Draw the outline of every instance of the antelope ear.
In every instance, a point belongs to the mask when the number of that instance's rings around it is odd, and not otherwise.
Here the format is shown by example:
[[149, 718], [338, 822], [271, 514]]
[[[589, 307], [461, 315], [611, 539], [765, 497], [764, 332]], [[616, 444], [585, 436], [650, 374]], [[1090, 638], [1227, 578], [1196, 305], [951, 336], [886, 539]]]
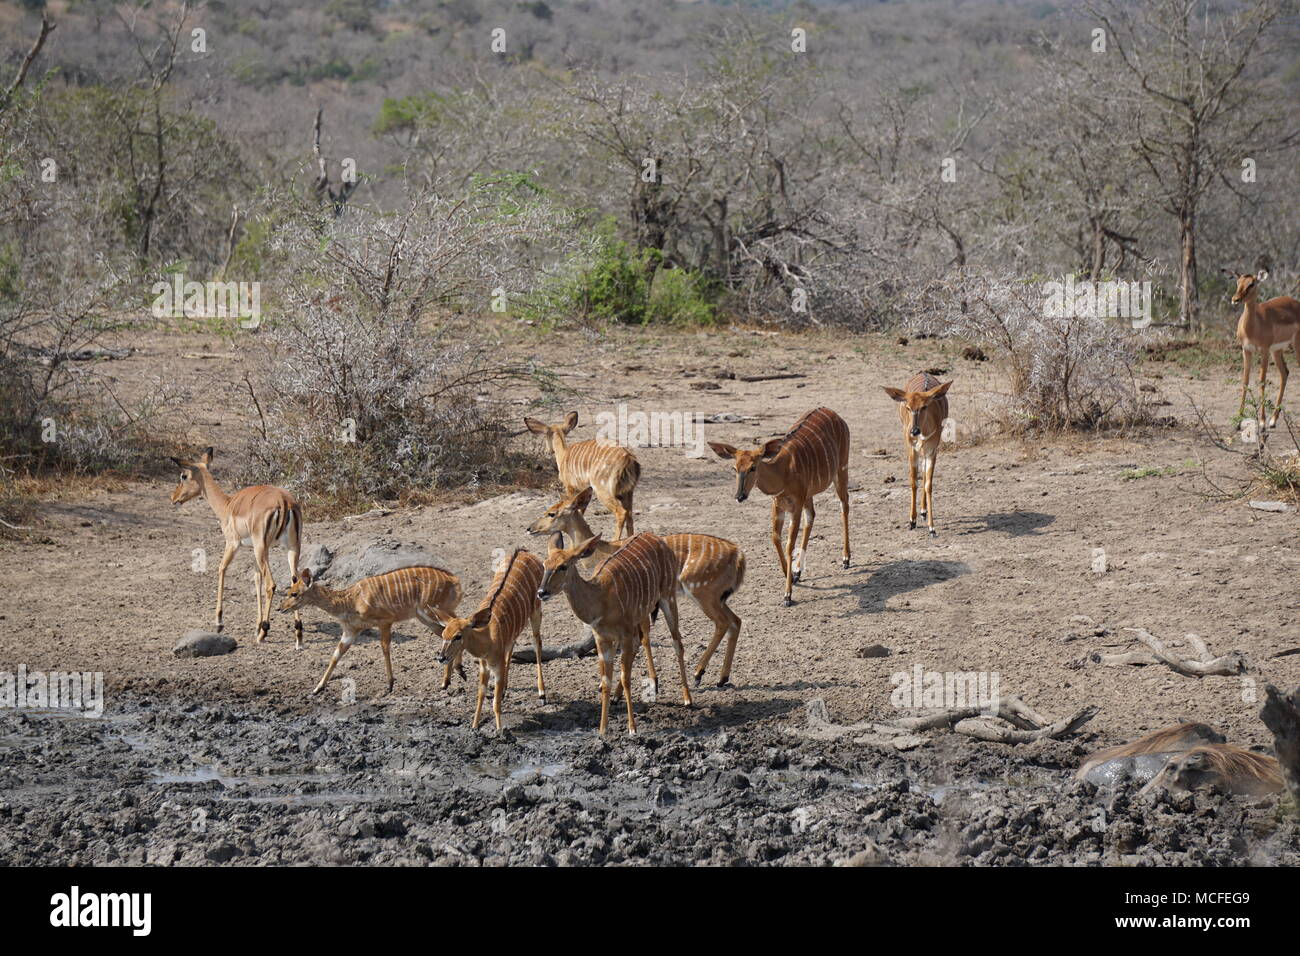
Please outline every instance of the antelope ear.
[[1235, 279], [1239, 277], [1239, 274], [1233, 270], [1226, 268], [1222, 268], [1220, 271], [1229, 276]]
[[1260, 282], [1267, 280], [1269, 274], [1267, 270], [1263, 270], [1258, 273], [1255, 279]]
[[187, 467], [185, 463], [180, 459], [175, 457], [171, 457], [170, 460], [177, 466], [183, 468]]
[[580, 550], [576, 556], [580, 559], [584, 559], [591, 556], [597, 545], [601, 542], [602, 536], [598, 533], [579, 545]]
[[882, 386], [883, 390], [896, 402], [900, 403], [906, 401], [906, 393], [900, 389], [886, 386]]
[[482, 608], [473, 615], [469, 622], [471, 627], [475, 629], [479, 629], [489, 626], [491, 619], [491, 608]]
[[562, 427], [564, 434], [571, 432], [578, 422], [578, 413], [575, 411], [568, 414]]
[[709, 446], [719, 458], [726, 459], [733, 459], [737, 450], [733, 445], [719, 442], [707, 442]]
[[593, 489], [589, 486], [576, 496], [573, 501], [573, 507], [580, 512], [584, 512], [589, 505], [593, 494]]
[[548, 427], [543, 423], [533, 418], [525, 417], [523, 420], [526, 427], [529, 431], [537, 434], [546, 435], [548, 432]]
[[781, 449], [784, 439], [782, 438], [776, 438], [768, 441], [762, 446], [762, 455], [761, 460], [765, 462], [770, 461]]
[[213, 458], [214, 448], [210, 445], [204, 452], [202, 459], [204, 465], [210, 464]]
[[441, 624], [445, 626], [455, 619], [455, 615], [435, 606], [432, 610], [436, 619]]
[[927, 394], [930, 399], [936, 398], [945, 394], [953, 383], [951, 380], [948, 382], [944, 383], [929, 391]]
[[310, 586], [313, 580], [313, 575], [309, 568], [304, 568], [299, 571], [299, 578], [305, 586]]

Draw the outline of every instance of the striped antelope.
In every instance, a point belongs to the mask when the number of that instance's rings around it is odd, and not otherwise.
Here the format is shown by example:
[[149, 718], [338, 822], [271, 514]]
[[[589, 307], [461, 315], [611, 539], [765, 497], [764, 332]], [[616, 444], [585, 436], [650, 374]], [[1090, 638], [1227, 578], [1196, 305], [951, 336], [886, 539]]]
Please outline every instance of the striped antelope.
[[[169, 499], [176, 506], [201, 496], [206, 500], [218, 518], [224, 539], [224, 552], [218, 569], [215, 625], [217, 633], [223, 631], [223, 606], [225, 575], [229, 565], [241, 545], [251, 545], [254, 553], [258, 609], [257, 642], [263, 642], [269, 634], [271, 613], [276, 588], [268, 558], [270, 549], [276, 544], [286, 547], [291, 578], [297, 577], [302, 519], [300, 504], [287, 492], [271, 485], [249, 486], [229, 496], [220, 488], [208, 469], [213, 457], [213, 447], [208, 447], [200, 458], [192, 460], [171, 459], [181, 470], [178, 482]], [[296, 648], [302, 649], [302, 622], [300, 614], [294, 614]]]
[[1260, 396], [1258, 406], [1258, 420], [1262, 423], [1265, 418], [1265, 394], [1267, 371], [1271, 355], [1281, 375], [1276, 406], [1268, 422], [1268, 428], [1274, 427], [1280, 414], [1289, 370], [1282, 353], [1289, 347], [1300, 356], [1300, 302], [1289, 296], [1276, 297], [1260, 303], [1258, 299], [1258, 284], [1268, 278], [1266, 270], [1256, 275], [1235, 273], [1230, 270], [1222, 270], [1236, 280], [1237, 284], [1231, 303], [1245, 303], [1237, 327], [1236, 336], [1241, 345], [1243, 361], [1241, 396], [1238, 417], [1243, 417], [1253, 354], [1260, 354]]
[[[850, 439], [848, 426], [838, 414], [828, 408], [817, 408], [806, 413], [784, 437], [770, 440], [760, 448], [742, 450], [726, 443], [708, 442], [719, 458], [733, 460], [737, 476], [736, 501], [745, 502], [755, 485], [764, 493], [773, 496], [771, 538], [786, 580], [782, 606], [792, 606], [792, 588], [801, 576], [815, 516], [813, 499], [833, 482], [841, 504], [843, 547], [842, 565], [849, 568], [851, 556], [848, 529], [848, 464]], [[796, 560], [795, 544], [803, 514], [807, 517], [803, 538]], [[781, 535], [787, 513], [792, 517], [787, 544], [782, 548]]]
[[883, 387], [885, 392], [899, 405], [899, 415], [907, 447], [911, 497], [908, 529], [915, 529], [917, 517], [918, 458], [923, 459], [924, 477], [921, 517], [927, 521], [930, 536], [935, 536], [933, 509], [933, 481], [944, 421], [948, 416], [948, 402], [946, 393], [953, 382], [941, 383], [928, 373], [920, 372], [907, 381], [903, 389]]
[[547, 425], [535, 419], [525, 418], [524, 423], [531, 432], [546, 437], [555, 456], [560, 479], [567, 495], [573, 495], [589, 487], [593, 489], [598, 499], [616, 518], [615, 538], [631, 537], [634, 533], [633, 508], [633, 493], [640, 476], [640, 464], [629, 450], [618, 445], [589, 440], [566, 444], [566, 436], [578, 424], [577, 412], [571, 412], [561, 425]]
[[521, 547], [515, 551], [504, 566], [496, 572], [487, 594], [474, 614], [468, 618], [457, 617], [435, 608], [434, 613], [443, 626], [443, 641], [438, 660], [448, 665], [443, 688], [449, 683], [451, 662], [459, 662], [462, 653], [467, 652], [479, 660], [479, 681], [477, 698], [471, 728], [478, 729], [489, 673], [493, 681], [493, 711], [497, 730], [501, 731], [501, 705], [508, 686], [508, 673], [515, 642], [526, 624], [531, 623], [536, 660], [538, 698], [545, 704], [546, 696], [542, 671], [541, 604], [537, 594], [542, 578], [542, 562]]
[[[745, 554], [731, 541], [705, 534], [680, 533], [663, 536], [663, 540], [675, 554], [681, 568], [678, 580], [681, 591], [692, 596], [715, 626], [715, 633], [695, 669], [694, 680], [698, 687], [713, 655], [725, 635], [728, 639], [718, 686], [727, 686], [742, 620], [726, 603], [744, 581]], [[528, 529], [531, 534], [562, 532], [569, 540], [584, 541], [594, 536], [583, 515], [591, 499], [591, 489], [569, 496], [552, 507]], [[616, 552], [622, 543], [601, 541], [583, 567]], [[657, 694], [657, 679], [648, 637], [643, 642], [647, 658], [647, 666], [653, 690]]]
[[692, 702], [686, 675], [683, 646], [678, 626], [676, 595], [679, 568], [676, 558], [663, 540], [648, 532], [636, 535], [596, 566], [589, 579], [581, 576], [577, 564], [591, 556], [601, 541], [597, 535], [568, 548], [562, 547], [563, 536], [558, 533], [551, 538], [537, 595], [544, 601], [558, 593], [565, 593], [576, 616], [594, 629], [600, 672], [601, 717], [598, 732], [606, 733], [615, 652], [621, 653], [621, 686], [626, 702], [629, 735], [636, 732], [631, 689], [631, 674], [637, 646], [657, 610], [662, 611], [672, 636], [681, 678], [684, 704], [689, 707]]
[[[312, 693], [317, 694], [324, 688], [339, 661], [362, 632], [370, 628], [378, 628], [387, 676], [387, 692], [391, 693], [394, 683], [390, 652], [391, 634], [393, 624], [415, 618], [441, 636], [444, 629], [437, 612], [451, 613], [460, 601], [461, 587], [456, 576], [442, 569], [416, 565], [365, 578], [346, 588], [334, 589], [315, 581], [309, 569], [304, 569], [290, 586], [281, 605], [281, 611], [298, 611], [303, 605], [317, 607], [340, 622], [342, 635], [322, 677]], [[448, 661], [443, 686], [447, 685], [452, 664]]]

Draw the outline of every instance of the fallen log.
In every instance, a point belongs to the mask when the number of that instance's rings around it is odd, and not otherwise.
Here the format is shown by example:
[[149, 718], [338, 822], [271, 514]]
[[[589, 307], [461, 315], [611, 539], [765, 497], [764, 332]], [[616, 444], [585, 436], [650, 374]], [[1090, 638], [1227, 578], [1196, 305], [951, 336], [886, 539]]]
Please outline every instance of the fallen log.
[[1249, 670], [1248, 661], [1240, 651], [1234, 650], [1214, 658], [1202, 639], [1194, 634], [1189, 634], [1184, 638], [1193, 650], [1195, 657], [1179, 657], [1161, 641], [1142, 628], [1125, 628], [1135, 634], [1148, 650], [1108, 654], [1095, 651], [1088, 654], [1076, 666], [1089, 662], [1098, 663], [1108, 666], [1143, 666], [1160, 663], [1183, 675], [1196, 677], [1211, 676], [1236, 676]]

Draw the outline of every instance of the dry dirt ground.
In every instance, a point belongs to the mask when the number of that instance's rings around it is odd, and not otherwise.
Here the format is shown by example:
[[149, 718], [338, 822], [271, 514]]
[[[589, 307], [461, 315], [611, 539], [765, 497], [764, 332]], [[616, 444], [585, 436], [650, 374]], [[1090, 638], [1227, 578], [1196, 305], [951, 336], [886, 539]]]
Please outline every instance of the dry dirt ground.
[[[720, 654], [689, 710], [679, 704], [670, 644], [662, 621], [653, 632], [661, 698], [637, 704], [640, 735], [631, 741], [616, 710], [607, 741], [596, 740], [596, 667], [591, 659], [553, 661], [546, 670], [549, 704], [534, 700], [530, 667], [514, 668], [503, 737], [468, 731], [472, 684], [440, 691], [435, 639], [415, 622], [397, 627], [394, 694], [385, 698], [379, 646], [368, 638], [345, 658], [324, 695], [309, 698], [339, 631], [320, 611], [308, 610], [305, 649], [295, 650], [289, 617], [276, 615], [269, 643], [256, 646], [248, 549], [230, 569], [224, 620], [240, 647], [227, 657], [180, 661], [170, 651], [182, 632], [211, 623], [220, 530], [203, 501], [173, 509], [164, 480], [48, 505], [36, 534], [0, 544], [0, 666], [104, 672], [108, 718], [94, 722], [0, 713], [0, 862], [700, 862], [729, 863], [926, 862], [1194, 863], [1297, 862], [1300, 830], [1278, 801], [1206, 796], [1156, 803], [1069, 782], [1082, 754], [1182, 720], [1208, 721], [1241, 745], [1272, 744], [1257, 716], [1265, 683], [1300, 684], [1296, 517], [1206, 499], [1200, 472], [1239, 477], [1241, 462], [1197, 437], [1192, 401], [1225, 431], [1236, 406], [1232, 366], [1147, 362], [1139, 376], [1181, 426], [1125, 436], [1024, 441], [999, 438], [989, 423], [1006, 383], [995, 363], [964, 360], [952, 343], [818, 333], [794, 336], [758, 332], [565, 334], [503, 329], [505, 352], [563, 366], [573, 398], [542, 406], [537, 393], [510, 396], [523, 413], [558, 422], [571, 407], [581, 416], [574, 439], [595, 437], [594, 415], [618, 410], [741, 416], [744, 421], [706, 425], [704, 438], [742, 445], [777, 435], [818, 404], [837, 410], [851, 427], [851, 568], [839, 567], [839, 503], [822, 494], [804, 579], [785, 609], [764, 495], [738, 505], [728, 464], [678, 447], [639, 447], [636, 530], [707, 532], [735, 540], [748, 554], [748, 577], [731, 604], [744, 621], [730, 688], [714, 687]], [[996, 672], [1001, 689], [1055, 719], [1092, 704], [1101, 711], [1072, 739], [1013, 748], [941, 734], [909, 753], [845, 741], [819, 744], [789, 731], [805, 724], [805, 704], [820, 697], [836, 723], [907, 716], [891, 703], [892, 674], [922, 670]], [[463, 580], [466, 607], [477, 606], [496, 555], [520, 545], [545, 551], [524, 529], [558, 496], [558, 486], [368, 517], [317, 520], [307, 504], [304, 543], [346, 547], [384, 535], [427, 545]], [[157, 335], [112, 370], [123, 382], [163, 374], [192, 386], [185, 431], [191, 446], [217, 445], [214, 474], [252, 426], [239, 386], [240, 353], [212, 335]], [[879, 388], [933, 367], [944, 368], [958, 440], [941, 451], [935, 492], [938, 538], [907, 530], [905, 459], [895, 407]], [[1241, 650], [1253, 667], [1247, 677], [1186, 678], [1165, 667], [1072, 666], [1090, 652], [1134, 649], [1130, 626], [1174, 642], [1198, 633], [1215, 653]], [[580, 627], [562, 598], [545, 605], [546, 643], [574, 641]], [[681, 599], [689, 668], [712, 631], [698, 606]], [[611, 535], [613, 517], [592, 505], [592, 527]], [[209, 555], [207, 574], [191, 571], [194, 548]], [[746, 383], [741, 377], [775, 373], [800, 377]], [[859, 656], [871, 644], [889, 648], [887, 657]]]

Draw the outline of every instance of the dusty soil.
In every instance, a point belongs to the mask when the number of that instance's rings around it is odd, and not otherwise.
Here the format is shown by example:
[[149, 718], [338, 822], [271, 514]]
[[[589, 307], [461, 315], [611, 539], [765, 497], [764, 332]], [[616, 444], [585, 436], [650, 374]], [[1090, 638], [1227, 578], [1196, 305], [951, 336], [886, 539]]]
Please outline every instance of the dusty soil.
[[[305, 649], [294, 649], [289, 618], [277, 616], [269, 644], [254, 645], [250, 556], [241, 552], [227, 581], [226, 625], [241, 645], [228, 657], [178, 661], [170, 649], [184, 631], [211, 623], [220, 530], [202, 501], [173, 510], [164, 481], [49, 504], [37, 534], [0, 544], [0, 667], [104, 672], [106, 718], [91, 721], [0, 711], [0, 862], [819, 863], [835, 862], [1294, 863], [1300, 860], [1300, 826], [1275, 798], [1143, 797], [1069, 782], [1083, 754], [1181, 720], [1208, 721], [1243, 746], [1272, 743], [1257, 716], [1264, 682], [1298, 684], [1295, 516], [1206, 500], [1199, 469], [1237, 478], [1241, 464], [1185, 428], [1027, 443], [997, 438], [989, 424], [1004, 382], [995, 365], [964, 360], [951, 343], [824, 335], [503, 332], [502, 348], [566, 366], [573, 401], [542, 408], [537, 393], [514, 396], [522, 412], [557, 421], [572, 406], [582, 417], [574, 438], [594, 437], [593, 415], [626, 402], [630, 411], [742, 415], [743, 422], [705, 426], [706, 438], [740, 444], [778, 435], [811, 406], [836, 408], [852, 429], [851, 568], [839, 567], [839, 517], [834, 495], [822, 495], [806, 573], [792, 608], [778, 607], [782, 587], [762, 495], [737, 505], [727, 464], [675, 448], [638, 448], [637, 530], [710, 532], [737, 541], [748, 554], [747, 582], [730, 603], [744, 621], [730, 688], [714, 687], [720, 655], [689, 710], [675, 702], [671, 648], [662, 623], [654, 631], [660, 701], [637, 703], [640, 734], [629, 740], [620, 719], [598, 740], [595, 664], [589, 659], [552, 661], [546, 671], [550, 703], [535, 701], [529, 667], [515, 667], [503, 734], [470, 731], [471, 684], [440, 691], [435, 640], [416, 623], [397, 627], [394, 694], [385, 698], [379, 647], [367, 640], [345, 657], [325, 695], [309, 698], [339, 631], [322, 613], [308, 611]], [[996, 671], [1001, 687], [1054, 719], [1095, 704], [1101, 712], [1072, 739], [1010, 748], [940, 733], [912, 751], [800, 737], [806, 702], [821, 697], [837, 723], [904, 716], [890, 701], [894, 673]], [[545, 549], [523, 529], [558, 497], [558, 488], [326, 522], [307, 513], [305, 541], [348, 547], [384, 534], [426, 544], [461, 576], [469, 608], [482, 596], [495, 555], [521, 545]], [[243, 356], [212, 336], [155, 335], [113, 369], [122, 382], [170, 374], [193, 385], [183, 424], [193, 446], [208, 444], [236, 450], [252, 424], [235, 385]], [[946, 369], [958, 440], [940, 455], [936, 495], [938, 538], [906, 530], [905, 462], [894, 405], [878, 388], [933, 366]], [[1174, 641], [1196, 632], [1218, 653], [1240, 649], [1253, 665], [1247, 677], [1184, 678], [1163, 667], [1073, 666], [1090, 651], [1134, 648], [1128, 626]], [[1149, 362], [1141, 377], [1182, 424], [1194, 422], [1193, 401], [1224, 429], [1236, 407], [1231, 365]], [[550, 602], [542, 625], [548, 644], [574, 641], [580, 626], [563, 601]], [[712, 632], [696, 605], [681, 601], [689, 665]], [[748, 383], [740, 377], [777, 371], [805, 377]], [[594, 529], [612, 533], [612, 517], [593, 505]], [[209, 555], [207, 574], [190, 571], [194, 548]], [[863, 658], [858, 651], [879, 643], [890, 656]], [[1094, 572], [1094, 549], [1104, 548], [1108, 571]]]

